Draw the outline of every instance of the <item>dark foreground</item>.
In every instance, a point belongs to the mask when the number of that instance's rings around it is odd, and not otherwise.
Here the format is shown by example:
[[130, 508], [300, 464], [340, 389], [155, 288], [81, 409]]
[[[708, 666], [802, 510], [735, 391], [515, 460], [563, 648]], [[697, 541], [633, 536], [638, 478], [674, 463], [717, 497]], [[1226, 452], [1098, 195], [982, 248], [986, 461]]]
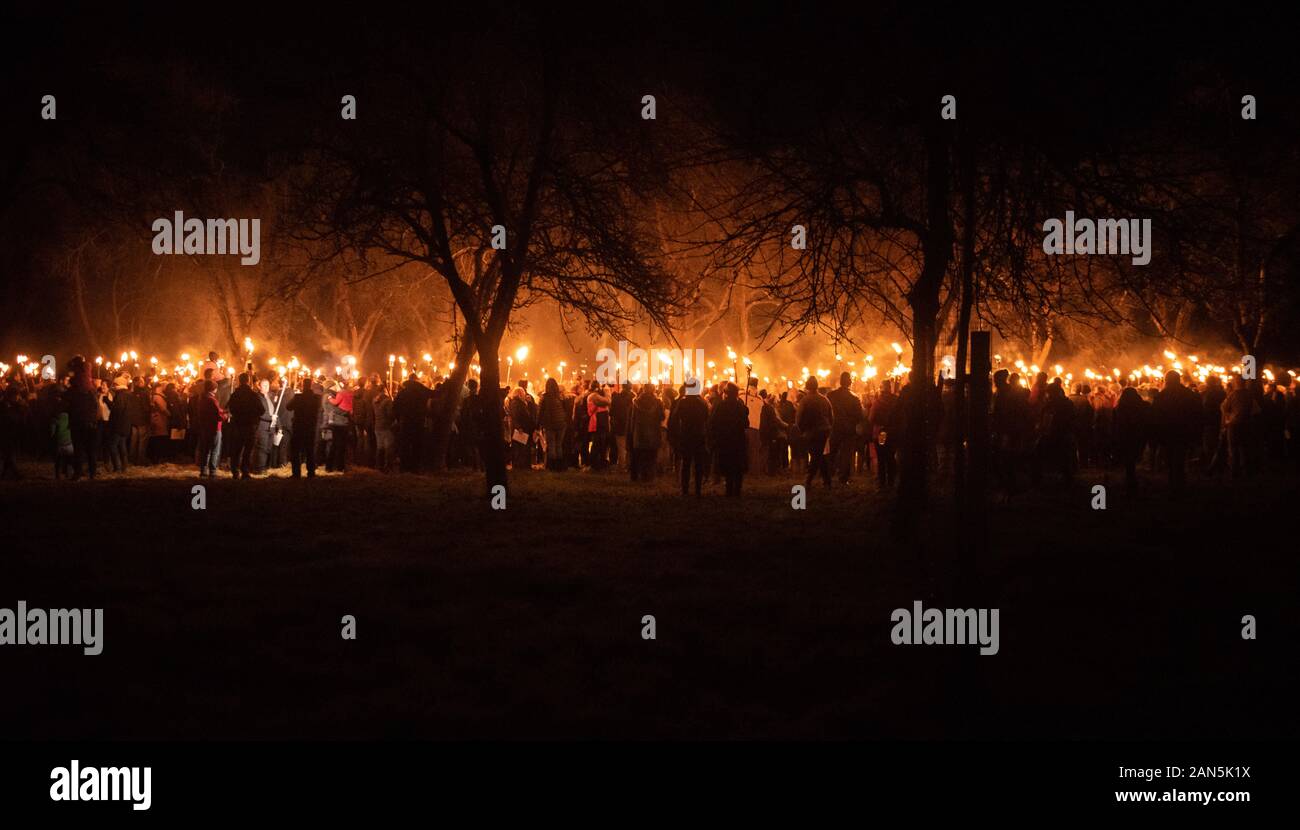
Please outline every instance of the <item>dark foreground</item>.
[[[1090, 510], [1087, 487], [1029, 495], [989, 510], [995, 531], [980, 586], [953, 584], [952, 527], [946, 508], [933, 510], [922, 546], [906, 550], [888, 539], [888, 502], [860, 480], [828, 494], [815, 486], [806, 512], [790, 509], [789, 482], [751, 478], [744, 501], [680, 499], [664, 478], [654, 486], [634, 485], [620, 475], [530, 473], [515, 478], [505, 512], [488, 509], [478, 476], [390, 477], [365, 472], [301, 481], [209, 482], [207, 510], [192, 511], [188, 469], [169, 479], [153, 472], [123, 480], [0, 483], [0, 607], [104, 607], [104, 654], [90, 658], [75, 647], [0, 646], [0, 738], [83, 739], [638, 737], [1273, 739], [1297, 737], [1296, 479], [1269, 478], [1229, 488], [1198, 480], [1183, 500], [1170, 501], [1158, 481], [1133, 503], [1111, 490], [1109, 510]], [[1001, 653], [979, 658], [974, 647], [892, 646], [890, 612], [918, 600], [935, 607], [999, 607]], [[1257, 617], [1258, 640], [1241, 639], [1241, 615]], [[357, 617], [357, 640], [342, 640], [340, 617]], [[641, 639], [644, 614], [656, 615], [657, 640]]]

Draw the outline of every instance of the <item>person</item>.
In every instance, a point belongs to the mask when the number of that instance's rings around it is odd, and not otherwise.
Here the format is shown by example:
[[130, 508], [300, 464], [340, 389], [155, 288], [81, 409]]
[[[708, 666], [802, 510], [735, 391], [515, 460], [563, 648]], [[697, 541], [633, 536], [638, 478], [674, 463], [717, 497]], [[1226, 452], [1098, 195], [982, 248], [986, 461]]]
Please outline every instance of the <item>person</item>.
[[688, 495], [690, 480], [693, 472], [695, 496], [702, 496], [702, 486], [709, 460], [708, 441], [709, 408], [697, 390], [693, 395], [684, 384], [680, 389], [681, 395], [668, 418], [667, 435], [680, 461], [680, 479], [682, 496]]
[[588, 432], [591, 437], [590, 459], [592, 468], [596, 470], [603, 470], [608, 464], [608, 441], [610, 426], [610, 414], [611, 398], [597, 382], [592, 380], [587, 398]]
[[627, 447], [627, 429], [633, 397], [630, 385], [620, 382], [610, 396], [609, 413], [610, 426], [609, 463], [622, 469], [626, 469], [629, 463]]
[[781, 391], [780, 400], [777, 409], [780, 420], [786, 425], [786, 438], [782, 447], [783, 469], [792, 469], [798, 474], [801, 470], [803, 465], [806, 461], [806, 451], [797, 427], [797, 407], [795, 402], [790, 400], [790, 390]]
[[198, 461], [200, 476], [215, 478], [221, 453], [222, 439], [222, 427], [226, 415], [217, 398], [217, 383], [211, 380], [204, 380], [202, 386], [202, 397], [199, 402], [197, 418], [194, 424], [198, 445]]
[[1286, 397], [1282, 386], [1269, 382], [1263, 385], [1259, 423], [1261, 434], [1262, 448], [1267, 451], [1266, 457], [1271, 465], [1280, 464], [1284, 455], [1285, 445]]
[[279, 380], [277, 375], [275, 387], [269, 379], [261, 379], [256, 388], [262, 410], [256, 429], [255, 446], [253, 461], [253, 474], [261, 474], [276, 466], [275, 457], [277, 448], [275, 435], [279, 428], [279, 414], [276, 409], [280, 391], [278, 386]]
[[74, 454], [73, 459], [73, 479], [79, 479], [82, 475], [83, 463], [87, 466], [90, 479], [95, 479], [97, 472], [99, 403], [96, 395], [88, 381], [84, 383], [78, 381], [75, 375], [73, 381], [65, 391], [65, 399]]
[[55, 409], [50, 428], [50, 433], [53, 445], [54, 468], [55, 480], [59, 479], [65, 475], [71, 475], [75, 452], [69, 414], [67, 397], [65, 393], [61, 393], [54, 402]]
[[1175, 493], [1183, 491], [1186, 483], [1185, 468], [1188, 451], [1200, 439], [1203, 417], [1200, 400], [1196, 393], [1181, 383], [1181, 375], [1175, 370], [1171, 370], [1165, 374], [1164, 386], [1157, 394], [1153, 409], [1153, 416], [1165, 454], [1170, 487]]
[[396, 443], [395, 432], [395, 417], [393, 400], [386, 385], [380, 384], [375, 387], [371, 403], [373, 436], [375, 450], [374, 463], [376, 468], [386, 473], [391, 471]]
[[156, 383], [150, 398], [149, 423], [149, 434], [147, 454], [150, 464], [158, 464], [164, 459], [166, 447], [170, 439], [170, 421], [171, 415], [164, 389], [164, 384]]
[[232, 479], [249, 478], [251, 474], [252, 459], [255, 446], [258, 427], [264, 413], [262, 398], [251, 386], [249, 374], [245, 372], [238, 375], [237, 385], [228, 402], [230, 425], [229, 457]]
[[1146, 442], [1147, 414], [1148, 405], [1133, 387], [1125, 385], [1115, 405], [1112, 422], [1113, 442], [1117, 460], [1124, 466], [1125, 471], [1126, 493], [1130, 496], [1135, 495], [1138, 487], [1136, 468]]
[[1073, 481], [1073, 466], [1071, 456], [1073, 429], [1074, 408], [1065, 394], [1062, 382], [1059, 377], [1045, 387], [1046, 391], [1038, 411], [1038, 441], [1036, 446], [1032, 471], [1035, 486], [1041, 484], [1043, 469], [1054, 469], [1060, 472], [1064, 483], [1068, 485]]
[[98, 378], [94, 383], [94, 393], [97, 413], [94, 445], [97, 449], [96, 454], [100, 463], [109, 462], [108, 454], [109, 444], [109, 423], [111, 416], [111, 396], [107, 382]]
[[894, 382], [886, 379], [882, 384], [881, 392], [872, 406], [869, 418], [873, 443], [876, 448], [877, 458], [877, 477], [878, 485], [882, 490], [893, 486], [897, 474], [896, 451], [902, 440], [902, 418], [901, 403], [894, 390]]
[[831, 476], [825, 453], [827, 443], [833, 428], [833, 411], [830, 403], [818, 390], [818, 382], [816, 376], [809, 376], [805, 384], [805, 395], [797, 408], [796, 420], [807, 446], [811, 459], [806, 475], [805, 486], [810, 486], [816, 475], [820, 473], [827, 488], [831, 487]]
[[326, 465], [327, 471], [345, 472], [347, 451], [352, 441], [352, 419], [354, 407], [354, 392], [344, 383], [331, 382], [331, 389], [333, 393], [329, 399], [327, 428], [330, 433], [330, 450]]
[[109, 459], [114, 472], [124, 472], [127, 468], [135, 399], [130, 390], [130, 385], [126, 377], [120, 376], [113, 380], [114, 393], [110, 409], [109, 430]]
[[1203, 468], [1209, 468], [1215, 456], [1222, 430], [1222, 403], [1228, 397], [1220, 377], [1212, 374], [1207, 379], [1201, 400], [1202, 404], [1202, 429], [1200, 451], [1200, 463]]
[[280, 430], [280, 440], [277, 446], [273, 442], [273, 466], [278, 467], [286, 466], [290, 460], [291, 437], [294, 431], [293, 416], [289, 406], [296, 394], [293, 383], [284, 377], [275, 402], [275, 410], [277, 414], [275, 425]]
[[1286, 401], [1285, 429], [1287, 438], [1286, 452], [1294, 472], [1300, 473], [1300, 377], [1293, 377], [1290, 387], [1287, 392]]
[[760, 419], [760, 441], [764, 449], [766, 472], [770, 476], [777, 475], [784, 466], [788, 424], [781, 420], [774, 402], [774, 397], [765, 389], [760, 392], [762, 403]]
[[27, 420], [27, 405], [16, 382], [5, 387], [0, 397], [0, 478], [17, 479], [21, 478], [16, 462], [16, 455]]
[[199, 418], [199, 412], [204, 396], [205, 381], [213, 379], [213, 370], [205, 370], [203, 379], [192, 384], [189, 391], [189, 397], [186, 403], [188, 421], [190, 426], [189, 440], [196, 459], [198, 455], [197, 423]]
[[[588, 466], [590, 462], [590, 455], [591, 435], [589, 431], [590, 417], [587, 404], [587, 391], [580, 380], [574, 387], [573, 407], [571, 423], [574, 436], [577, 461], [578, 466]], [[633, 480], [637, 479], [634, 473]], [[629, 421], [629, 434], [631, 428]]]
[[546, 445], [546, 469], [552, 471], [560, 471], [564, 469], [564, 435], [569, 420], [564, 401], [557, 380], [553, 377], [548, 377], [539, 407], [540, 426], [543, 431]]
[[218, 353], [211, 350], [201, 368], [201, 372], [205, 380], [213, 380], [217, 385], [224, 379], [224, 374], [223, 363], [219, 361]]
[[525, 389], [518, 386], [510, 391], [507, 409], [510, 418], [511, 430], [511, 467], [517, 471], [531, 469], [531, 448], [532, 436], [536, 426], [532, 418]]
[[[133, 464], [142, 465], [146, 461], [150, 430], [151, 397], [144, 378], [137, 375], [133, 380], [131, 392], [133, 403], [131, 410], [131, 422], [130, 457]], [[198, 393], [201, 397], [201, 388]]]
[[1226, 466], [1235, 481], [1250, 471], [1247, 457], [1249, 437], [1255, 417], [1259, 409], [1244, 380], [1238, 375], [1231, 379], [1228, 393], [1221, 406], [1223, 436], [1220, 442], [1220, 451], [1211, 466], [1218, 473]]
[[631, 465], [631, 477], [633, 481], [652, 481], [656, 470], [656, 456], [659, 448], [661, 435], [661, 424], [664, 418], [663, 404], [655, 394], [649, 383], [643, 385], [633, 403], [629, 419], [628, 434], [628, 446], [632, 456]]
[[478, 381], [472, 378], [467, 381], [458, 418], [457, 427], [465, 462], [473, 470], [481, 469], [480, 447], [483, 440], [482, 425], [483, 421], [482, 400], [478, 393]]
[[1091, 399], [1092, 390], [1089, 384], [1076, 383], [1072, 394], [1069, 399], [1073, 409], [1073, 441], [1075, 450], [1072, 460], [1077, 460], [1077, 465], [1081, 468], [1093, 462], [1095, 441], [1096, 416]]
[[183, 400], [177, 387], [174, 382], [167, 382], [163, 389], [163, 395], [167, 405], [169, 414], [168, 425], [168, 437], [164, 447], [164, 456], [169, 461], [174, 460], [179, 454], [183, 447], [188, 427], [188, 421]]
[[730, 497], [740, 497], [748, 460], [746, 436], [749, 420], [748, 408], [739, 400], [739, 389], [735, 383], [728, 382], [725, 387], [724, 396], [710, 414], [708, 426], [710, 442], [715, 450], [718, 465], [725, 482], [725, 494]]
[[765, 465], [764, 457], [766, 453], [762, 439], [761, 431], [763, 407], [763, 399], [758, 393], [759, 379], [751, 374], [746, 381], [746, 385], [739, 396], [740, 403], [747, 408], [748, 418], [746, 432], [746, 447], [747, 457], [745, 471], [760, 469]]
[[832, 411], [832, 424], [829, 449], [831, 459], [841, 484], [847, 484], [851, 474], [858, 427], [863, 418], [861, 403], [852, 390], [852, 375], [848, 372], [842, 372], [839, 379], [839, 386], [829, 394], [828, 398]]
[[288, 405], [293, 417], [293, 429], [290, 446], [291, 466], [291, 477], [300, 479], [302, 465], [306, 465], [308, 478], [314, 478], [316, 469], [315, 445], [316, 437], [316, 426], [322, 403], [321, 395], [315, 392], [312, 387], [312, 377], [303, 378], [301, 390]]
[[993, 390], [990, 419], [989, 423], [993, 465], [1000, 485], [1005, 494], [1010, 495], [1014, 490], [1015, 485], [1014, 462], [1014, 451], [1015, 441], [1012, 413], [1014, 393], [1009, 383], [1009, 370], [999, 368], [993, 375]]
[[362, 388], [353, 398], [353, 417], [357, 451], [357, 462], [365, 466], [375, 466], [375, 449], [373, 403], [378, 385], [377, 378], [372, 378], [365, 382]]
[[398, 453], [402, 472], [419, 473], [424, 427], [430, 393], [428, 388], [418, 382], [413, 374], [403, 384], [393, 402], [398, 426]]

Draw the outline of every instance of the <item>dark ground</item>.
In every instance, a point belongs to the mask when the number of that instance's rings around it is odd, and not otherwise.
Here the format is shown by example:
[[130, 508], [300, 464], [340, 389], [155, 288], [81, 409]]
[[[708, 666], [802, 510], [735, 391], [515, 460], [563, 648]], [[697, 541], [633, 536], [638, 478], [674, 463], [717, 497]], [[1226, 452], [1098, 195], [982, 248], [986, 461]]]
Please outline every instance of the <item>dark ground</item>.
[[[806, 512], [790, 509], [789, 481], [751, 478], [744, 501], [680, 499], [664, 477], [653, 486], [634, 485], [620, 475], [530, 473], [515, 478], [506, 512], [488, 510], [478, 476], [386, 477], [365, 471], [301, 482], [280, 479], [210, 484], [206, 512], [190, 509], [192, 472], [174, 468], [117, 480], [0, 482], [0, 607], [105, 607], [104, 653], [91, 658], [74, 647], [0, 647], [0, 738], [77, 739], [372, 737], [639, 737], [1270, 739], [1296, 738], [1296, 478], [1270, 477], [1228, 488], [1199, 480], [1182, 501], [1168, 500], [1161, 481], [1127, 504], [1112, 486], [1108, 511], [1090, 510], [1086, 476], [1071, 494], [1051, 490], [991, 508], [992, 552], [983, 567], [988, 588], [954, 592], [948, 510], [933, 510], [922, 549], [904, 550], [887, 537], [888, 502], [861, 480], [827, 494], [815, 486]], [[1000, 607], [1001, 652], [977, 658], [974, 647], [892, 646], [889, 614], [917, 599], [935, 607]], [[1258, 640], [1242, 641], [1240, 617], [1257, 616]], [[340, 639], [342, 615], [357, 616], [358, 640]], [[656, 615], [658, 639], [642, 641], [640, 619]]]

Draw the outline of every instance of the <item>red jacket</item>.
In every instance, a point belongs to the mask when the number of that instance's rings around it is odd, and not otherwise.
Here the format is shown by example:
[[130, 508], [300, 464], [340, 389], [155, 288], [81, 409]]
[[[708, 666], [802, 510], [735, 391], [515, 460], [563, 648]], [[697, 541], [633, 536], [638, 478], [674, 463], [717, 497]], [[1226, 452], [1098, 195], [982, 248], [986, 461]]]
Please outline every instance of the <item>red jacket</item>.
[[331, 398], [329, 402], [352, 417], [354, 410], [354, 393], [351, 389], [342, 388]]
[[198, 411], [198, 421], [194, 428], [201, 434], [213, 434], [220, 433], [222, 424], [226, 415], [213, 392], [204, 396], [200, 401]]

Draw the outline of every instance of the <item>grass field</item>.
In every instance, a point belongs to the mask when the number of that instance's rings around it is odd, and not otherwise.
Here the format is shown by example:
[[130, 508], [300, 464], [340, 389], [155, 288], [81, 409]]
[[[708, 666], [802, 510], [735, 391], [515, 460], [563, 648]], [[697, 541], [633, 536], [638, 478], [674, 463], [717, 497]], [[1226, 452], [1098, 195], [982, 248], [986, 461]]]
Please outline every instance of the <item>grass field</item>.
[[[975, 584], [955, 584], [951, 515], [941, 502], [930, 511], [921, 544], [904, 548], [888, 538], [889, 500], [861, 479], [827, 492], [814, 486], [805, 511], [790, 509], [790, 480], [750, 477], [743, 500], [680, 498], [666, 476], [648, 486], [615, 474], [529, 472], [513, 478], [506, 511], [490, 510], [478, 475], [386, 476], [364, 470], [306, 480], [207, 481], [207, 509], [191, 509], [192, 470], [166, 467], [88, 482], [1, 482], [0, 607], [104, 607], [104, 652], [90, 658], [74, 647], [0, 647], [0, 738], [583, 737], [1033, 738], [1291, 738], [1297, 736], [1295, 478], [1265, 478], [1230, 488], [1199, 481], [1183, 499], [1172, 502], [1156, 480], [1132, 503], [1112, 488], [1108, 510], [1091, 510], [1086, 476], [1073, 491], [1050, 490], [989, 507], [993, 543]], [[978, 658], [973, 647], [892, 646], [890, 611], [912, 604], [1000, 608], [1000, 654]], [[1258, 640], [1240, 638], [1242, 614], [1258, 617]], [[356, 616], [357, 640], [342, 640], [340, 618]], [[644, 614], [656, 617], [657, 639], [641, 639]]]

